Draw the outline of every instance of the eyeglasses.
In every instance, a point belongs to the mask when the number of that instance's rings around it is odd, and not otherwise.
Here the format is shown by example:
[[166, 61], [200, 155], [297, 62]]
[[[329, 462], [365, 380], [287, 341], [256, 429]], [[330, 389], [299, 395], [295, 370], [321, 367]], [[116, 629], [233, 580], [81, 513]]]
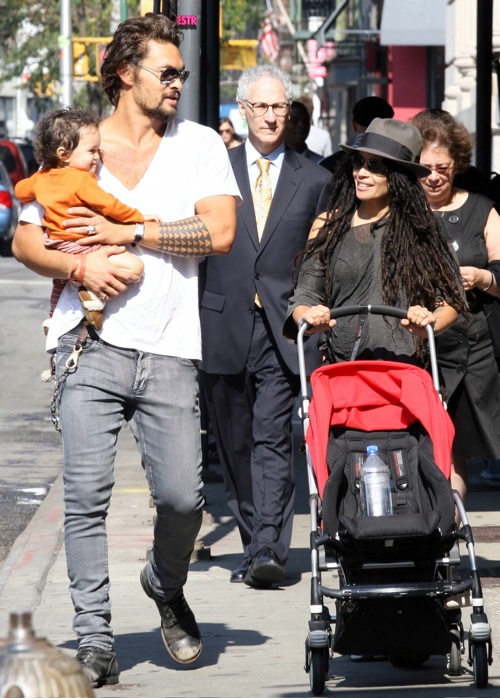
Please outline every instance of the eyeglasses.
[[358, 171], [362, 168], [366, 169], [371, 173], [377, 176], [385, 176], [389, 168], [384, 160], [366, 160], [357, 154], [353, 154], [351, 157], [352, 166], [353, 170]]
[[190, 71], [184, 70], [180, 71], [172, 67], [168, 67], [162, 70], [155, 69], [141, 64], [137, 64], [137, 66], [151, 72], [159, 75], [160, 84], [169, 85], [176, 80], [180, 80], [181, 83], [185, 83], [190, 74]]
[[281, 103], [270, 104], [259, 102], [252, 103], [247, 100], [242, 100], [247, 104], [254, 115], [255, 116], [260, 117], [266, 115], [270, 107], [275, 115], [281, 117], [286, 115], [289, 109], [289, 104], [281, 102]]
[[228, 129], [219, 129], [219, 133], [221, 134], [226, 133], [231, 133], [231, 129], [227, 128]]
[[448, 174], [453, 167], [455, 162], [453, 162], [446, 164], [440, 164], [433, 166], [428, 164], [420, 163], [425, 167], [435, 172], [439, 175], [444, 175]]

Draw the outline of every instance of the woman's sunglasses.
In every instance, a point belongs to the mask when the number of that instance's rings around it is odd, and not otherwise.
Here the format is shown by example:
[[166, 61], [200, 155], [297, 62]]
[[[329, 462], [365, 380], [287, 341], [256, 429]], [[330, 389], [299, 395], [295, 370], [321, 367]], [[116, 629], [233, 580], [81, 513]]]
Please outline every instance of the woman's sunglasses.
[[353, 170], [358, 171], [362, 168], [364, 168], [373, 174], [377, 176], [385, 176], [389, 168], [387, 164], [384, 160], [366, 160], [358, 154], [352, 154], [351, 157], [352, 166]]

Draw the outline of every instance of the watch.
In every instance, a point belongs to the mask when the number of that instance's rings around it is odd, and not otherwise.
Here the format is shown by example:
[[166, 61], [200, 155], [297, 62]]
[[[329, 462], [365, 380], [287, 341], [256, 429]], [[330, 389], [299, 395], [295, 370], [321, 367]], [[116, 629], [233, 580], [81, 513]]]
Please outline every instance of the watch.
[[132, 243], [131, 243], [133, 247], [137, 246], [143, 239], [144, 238], [145, 228], [145, 224], [143, 223], [135, 223], [135, 230], [134, 239]]

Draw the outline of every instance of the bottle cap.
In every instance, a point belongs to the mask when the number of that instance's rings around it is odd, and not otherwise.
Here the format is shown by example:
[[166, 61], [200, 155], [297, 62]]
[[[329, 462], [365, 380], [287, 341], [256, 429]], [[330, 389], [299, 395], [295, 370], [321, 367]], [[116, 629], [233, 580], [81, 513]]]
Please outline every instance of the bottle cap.
[[367, 454], [378, 454], [378, 447], [375, 445], [368, 445], [366, 450], [367, 452]]

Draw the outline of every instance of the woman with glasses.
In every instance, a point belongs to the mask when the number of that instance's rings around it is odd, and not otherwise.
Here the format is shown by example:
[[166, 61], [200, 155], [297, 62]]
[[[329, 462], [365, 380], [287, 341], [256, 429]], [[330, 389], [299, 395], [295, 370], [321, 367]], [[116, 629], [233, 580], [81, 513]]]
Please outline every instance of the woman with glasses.
[[219, 122], [219, 133], [227, 149], [230, 149], [236, 147], [242, 143], [243, 139], [238, 136], [235, 131], [232, 121], [226, 117], [222, 117]]
[[[309, 333], [323, 332], [320, 343], [327, 362], [334, 362], [358, 359], [380, 359], [425, 364], [423, 340], [427, 335], [426, 326], [430, 324], [438, 335], [454, 323], [458, 313], [466, 309], [461, 292], [457, 266], [438, 222], [427, 207], [418, 179], [431, 171], [419, 164], [421, 138], [416, 128], [402, 121], [375, 118], [355, 146], [340, 145], [349, 155], [334, 179], [328, 210], [314, 221], [306, 249], [295, 292], [291, 299], [284, 331], [288, 338], [295, 339], [298, 321], [304, 320], [313, 326]], [[359, 322], [357, 317], [330, 319], [330, 307], [382, 304], [408, 308], [407, 319], [397, 320], [369, 314], [356, 337]]]
[[[454, 423], [456, 432], [453, 448], [454, 472], [451, 483], [464, 497], [467, 486], [467, 460], [474, 459], [487, 460], [500, 459], [500, 382], [492, 339], [491, 330], [495, 331], [494, 319], [499, 323], [496, 330], [500, 339], [500, 317], [493, 313], [500, 291], [500, 218], [491, 200], [456, 186], [455, 178], [469, 169], [474, 141], [465, 127], [444, 110], [423, 110], [411, 120], [423, 138], [421, 161], [431, 172], [420, 181], [431, 209], [444, 225], [457, 256], [470, 314], [469, 320], [460, 317], [454, 327], [440, 337], [437, 343], [438, 357], [448, 396], [448, 411]], [[492, 480], [492, 470], [487, 468], [482, 475]], [[498, 342], [498, 355], [500, 358], [500, 340]]]

